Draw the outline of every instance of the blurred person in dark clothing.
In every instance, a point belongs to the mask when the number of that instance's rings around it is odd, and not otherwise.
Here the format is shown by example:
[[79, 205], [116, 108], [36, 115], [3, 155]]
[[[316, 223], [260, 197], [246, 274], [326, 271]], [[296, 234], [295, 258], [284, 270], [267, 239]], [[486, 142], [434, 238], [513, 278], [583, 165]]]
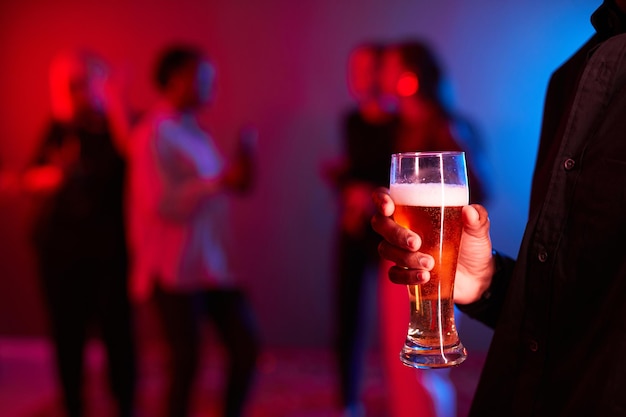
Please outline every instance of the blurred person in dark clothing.
[[389, 169], [395, 120], [394, 115], [385, 109], [381, 100], [380, 77], [380, 62], [384, 47], [374, 43], [363, 43], [354, 48], [349, 55], [347, 71], [347, 86], [357, 105], [343, 117], [344, 149], [342, 159], [326, 172], [326, 177], [338, 193], [340, 208], [336, 252], [336, 299], [335, 306], [337, 314], [335, 344], [339, 370], [342, 406], [346, 416], [362, 416], [365, 412], [361, 396], [365, 356], [369, 346], [375, 310], [379, 262], [377, 248], [380, 238], [371, 228], [370, 220], [375, 211], [371, 198], [372, 190], [389, 183]]
[[85, 345], [96, 329], [106, 348], [109, 382], [120, 416], [132, 416], [135, 390], [135, 361], [131, 314], [127, 288], [127, 256], [122, 202], [125, 170], [124, 154], [128, 122], [118, 99], [113, 97], [109, 81], [109, 67], [100, 57], [90, 51], [67, 51], [56, 56], [51, 65], [50, 78], [53, 118], [38, 152], [35, 163], [23, 176], [21, 182], [25, 190], [37, 197], [40, 204], [34, 230], [34, 245], [54, 343], [56, 363], [68, 417], [84, 416], [85, 406], [82, 396]]
[[[484, 417], [516, 416], [626, 416], [626, 397], [622, 394], [626, 380], [626, 363], [621, 359], [626, 343], [626, 305], [623, 301], [626, 285], [625, 204], [624, 200], [626, 155], [626, 6], [625, 0], [605, 0], [590, 18], [597, 33], [552, 75], [546, 94], [541, 135], [533, 180], [528, 223], [516, 261], [492, 249], [489, 217], [484, 207], [474, 204], [463, 208], [464, 227], [459, 255], [454, 297], [460, 309], [494, 329], [494, 334], [469, 415]], [[374, 195], [380, 212], [372, 219], [374, 228], [386, 238], [380, 247], [381, 256], [397, 264], [387, 272], [392, 283], [418, 285], [429, 280], [429, 256], [419, 252], [420, 237], [393, 222], [394, 204], [384, 189]]]

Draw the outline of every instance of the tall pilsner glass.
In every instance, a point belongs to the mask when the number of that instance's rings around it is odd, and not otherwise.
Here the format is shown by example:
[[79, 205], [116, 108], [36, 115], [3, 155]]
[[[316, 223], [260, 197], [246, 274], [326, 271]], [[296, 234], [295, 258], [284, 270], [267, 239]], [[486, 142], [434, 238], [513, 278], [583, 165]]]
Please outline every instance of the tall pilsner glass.
[[407, 337], [400, 354], [401, 361], [406, 365], [417, 368], [440, 368], [458, 365], [465, 360], [467, 353], [459, 338], [455, 324], [453, 294], [458, 254], [462, 229], [462, 207], [468, 204], [469, 196], [464, 152], [416, 152], [392, 154], [390, 181], [390, 193], [396, 205], [393, 217], [397, 223], [416, 232], [422, 239], [421, 251], [432, 256], [436, 260], [427, 284], [408, 286], [411, 313]]

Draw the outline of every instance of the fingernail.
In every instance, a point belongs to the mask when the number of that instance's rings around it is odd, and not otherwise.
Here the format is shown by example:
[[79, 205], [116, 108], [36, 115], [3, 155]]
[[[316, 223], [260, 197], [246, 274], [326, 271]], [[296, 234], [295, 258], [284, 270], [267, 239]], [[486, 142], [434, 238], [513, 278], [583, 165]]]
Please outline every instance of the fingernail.
[[422, 257], [419, 261], [421, 266], [428, 269], [432, 268], [432, 261], [430, 258], [426, 257]]
[[406, 244], [407, 242], [407, 247], [410, 249], [415, 249], [415, 247], [417, 243], [417, 239], [413, 236], [408, 236], [407, 239]]
[[423, 284], [429, 281], [430, 277], [430, 273], [427, 271], [421, 271], [417, 274], [418, 280], [422, 284]]

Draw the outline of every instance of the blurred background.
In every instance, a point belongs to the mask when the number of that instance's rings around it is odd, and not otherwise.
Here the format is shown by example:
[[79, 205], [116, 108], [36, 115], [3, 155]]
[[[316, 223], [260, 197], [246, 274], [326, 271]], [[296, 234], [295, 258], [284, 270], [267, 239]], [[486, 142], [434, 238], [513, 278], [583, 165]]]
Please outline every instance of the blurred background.
[[[22, 170], [31, 160], [50, 114], [48, 70], [51, 59], [61, 48], [88, 47], [105, 56], [116, 70], [132, 110], [141, 115], [157, 97], [150, 79], [156, 53], [173, 41], [188, 41], [202, 46], [215, 61], [218, 71], [218, 91], [214, 105], [204, 116], [227, 154], [241, 125], [251, 122], [259, 131], [257, 185], [251, 195], [235, 202], [234, 231], [238, 247], [238, 269], [258, 313], [264, 346], [326, 349], [331, 344], [333, 324], [332, 281], [332, 255], [337, 208], [333, 192], [320, 176], [320, 164], [341, 154], [341, 116], [352, 103], [346, 85], [346, 64], [349, 51], [361, 41], [389, 42], [415, 36], [432, 42], [448, 76], [448, 91], [455, 108], [475, 123], [485, 143], [493, 175], [493, 197], [489, 203], [494, 246], [515, 257], [525, 224], [531, 177], [539, 134], [544, 93], [551, 72], [594, 32], [588, 18], [601, 0], [531, 0], [520, 2], [493, 0], [410, 0], [305, 0], [301, 1], [279, 0], [113, 0], [105, 2], [90, 0], [0, 1], [0, 167], [4, 170]], [[28, 232], [32, 222], [32, 207], [20, 198], [5, 197], [0, 200], [0, 340], [46, 337], [47, 329]], [[470, 352], [485, 352], [491, 333], [484, 327], [463, 317], [460, 333]]]

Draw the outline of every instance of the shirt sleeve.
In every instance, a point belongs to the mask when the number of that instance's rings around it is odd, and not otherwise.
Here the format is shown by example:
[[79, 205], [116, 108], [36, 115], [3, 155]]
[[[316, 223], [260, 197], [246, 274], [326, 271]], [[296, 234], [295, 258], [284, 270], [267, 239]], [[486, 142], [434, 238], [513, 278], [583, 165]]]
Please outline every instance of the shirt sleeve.
[[479, 321], [491, 328], [495, 328], [497, 322], [501, 312], [515, 265], [515, 261], [511, 258], [494, 251], [494, 255], [496, 262], [496, 270], [493, 276], [490, 287], [486, 290], [478, 301], [470, 304], [457, 304], [458, 309], [470, 317]]
[[200, 175], [192, 157], [186, 153], [184, 147], [178, 146], [179, 139], [177, 135], [181, 134], [176, 127], [164, 122], [157, 130], [154, 140], [153, 150], [162, 184], [162, 192], [158, 204], [158, 211], [164, 219], [177, 222], [185, 222], [196, 212], [202, 199], [206, 197], [209, 184]]

